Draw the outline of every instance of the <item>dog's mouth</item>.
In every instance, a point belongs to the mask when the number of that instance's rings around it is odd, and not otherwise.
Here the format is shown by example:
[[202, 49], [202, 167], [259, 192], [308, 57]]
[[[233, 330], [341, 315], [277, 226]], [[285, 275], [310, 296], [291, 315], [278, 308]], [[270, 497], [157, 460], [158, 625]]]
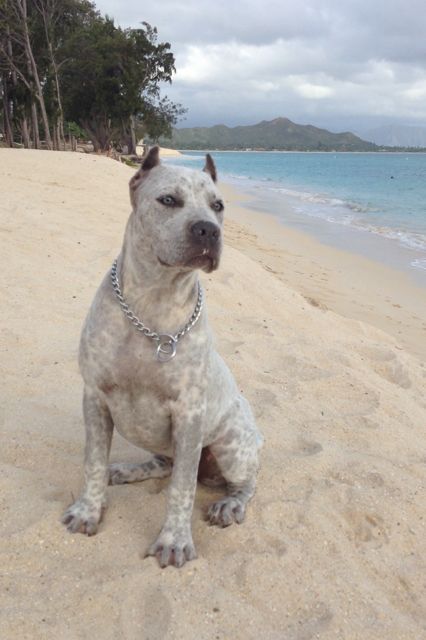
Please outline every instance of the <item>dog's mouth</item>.
[[201, 269], [207, 273], [210, 273], [218, 267], [219, 261], [219, 254], [203, 248], [202, 252], [191, 256], [176, 264], [170, 264], [164, 261], [158, 256], [157, 257], [160, 264], [167, 267], [184, 267], [192, 269]]
[[185, 266], [193, 268], [199, 268], [203, 270], [208, 273], [212, 272], [213, 270], [217, 268], [218, 261], [217, 257], [212, 256], [208, 253], [205, 254], [195, 255], [185, 262]]

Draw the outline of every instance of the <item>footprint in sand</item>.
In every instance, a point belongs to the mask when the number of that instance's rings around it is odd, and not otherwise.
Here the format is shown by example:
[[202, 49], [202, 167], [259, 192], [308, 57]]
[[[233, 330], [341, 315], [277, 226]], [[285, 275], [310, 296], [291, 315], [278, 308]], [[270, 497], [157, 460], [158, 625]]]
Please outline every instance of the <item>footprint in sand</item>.
[[356, 429], [357, 430], [365, 428], [370, 429], [379, 429], [382, 425], [376, 420], [368, 416], [358, 415], [360, 416], [352, 416], [350, 421], [350, 425], [352, 429]]
[[278, 397], [276, 393], [271, 390], [267, 388], [257, 388], [254, 393], [254, 400], [264, 411], [268, 412], [270, 407], [279, 407]]
[[350, 528], [349, 537], [352, 539], [356, 546], [360, 546], [366, 544], [375, 548], [379, 548], [385, 544], [389, 543], [389, 538], [383, 518], [377, 514], [365, 513], [350, 510], [345, 513], [345, 518]]
[[363, 473], [358, 472], [355, 465], [349, 465], [345, 468], [337, 469], [331, 472], [330, 476], [334, 482], [351, 486], [358, 485], [373, 489], [380, 489], [385, 486], [385, 481], [382, 475], [374, 471]]
[[372, 368], [381, 377], [390, 382], [403, 388], [410, 388], [412, 383], [409, 376], [405, 368], [399, 360], [397, 356], [392, 350], [379, 347], [369, 347], [367, 348], [363, 348], [360, 352], [370, 360], [372, 361]]
[[318, 308], [323, 311], [327, 311], [328, 307], [323, 303], [314, 298], [306, 296], [303, 296], [311, 306]]
[[300, 439], [298, 443], [297, 448], [293, 451], [293, 455], [304, 457], [307, 456], [312, 456], [320, 453], [324, 450], [321, 444], [317, 442]]
[[131, 640], [138, 640], [142, 638], [167, 638], [173, 613], [173, 604], [160, 587], [148, 584], [139, 575], [133, 575], [123, 581], [123, 599], [121, 607], [120, 623], [121, 637]]
[[408, 374], [405, 368], [400, 362], [397, 361], [392, 363], [384, 363], [380, 366], [375, 366], [374, 369], [376, 373], [388, 381], [405, 389], [410, 388], [412, 383]]

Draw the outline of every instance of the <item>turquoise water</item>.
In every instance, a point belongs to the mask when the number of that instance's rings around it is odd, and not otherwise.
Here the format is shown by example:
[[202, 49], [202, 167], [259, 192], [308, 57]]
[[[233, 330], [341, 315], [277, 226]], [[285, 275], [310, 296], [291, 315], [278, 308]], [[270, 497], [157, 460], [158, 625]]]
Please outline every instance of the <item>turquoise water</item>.
[[[360, 247], [364, 239], [371, 252], [371, 239], [381, 237], [389, 242], [379, 250], [392, 252], [392, 248], [405, 250], [401, 258], [412, 269], [426, 271], [426, 154], [414, 153], [410, 154], [388, 153], [373, 154], [351, 153], [296, 153], [212, 152], [221, 178], [251, 194], [254, 206], [266, 210], [272, 210], [286, 223], [297, 224], [306, 229], [308, 217], [313, 228], [321, 235], [321, 222], [324, 229], [334, 225], [334, 236], [338, 225], [342, 236], [342, 227], [346, 228], [346, 242], [354, 241], [354, 245]], [[172, 162], [194, 167], [203, 164], [204, 152], [187, 152], [180, 158]], [[292, 213], [291, 220], [285, 219], [285, 213], [280, 213], [280, 198], [291, 205]]]

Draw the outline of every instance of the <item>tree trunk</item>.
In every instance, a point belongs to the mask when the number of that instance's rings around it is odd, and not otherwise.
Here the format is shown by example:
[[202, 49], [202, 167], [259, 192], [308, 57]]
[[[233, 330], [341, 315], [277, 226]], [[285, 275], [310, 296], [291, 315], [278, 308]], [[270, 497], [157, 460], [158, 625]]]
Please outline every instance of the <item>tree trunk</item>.
[[56, 123], [55, 129], [55, 133], [57, 142], [57, 150], [65, 150], [65, 138], [61, 138], [61, 132], [59, 120]]
[[53, 146], [54, 150], [59, 150], [59, 145], [58, 132], [57, 123], [55, 123], [53, 129], [53, 137], [52, 135], [53, 141]]
[[41, 115], [45, 132], [45, 138], [48, 149], [52, 150], [52, 142], [49, 128], [49, 124], [43, 94], [43, 92], [39, 76], [36, 62], [33, 53], [29, 33], [27, 17], [27, 5], [26, 0], [22, 0], [19, 4], [22, 17], [22, 23], [25, 46], [25, 52], [35, 85], [35, 94], [40, 106]]
[[130, 128], [131, 140], [131, 144], [129, 148], [129, 154], [134, 155], [136, 154], [136, 147], [137, 143], [136, 136], [136, 131], [135, 116], [131, 114], [130, 119]]
[[92, 122], [82, 121], [81, 124], [83, 128], [87, 134], [93, 144], [94, 150], [97, 153], [105, 152], [109, 149], [111, 141], [111, 133], [109, 127], [104, 123], [100, 121]]
[[64, 152], [66, 149], [66, 138], [64, 128], [64, 124], [63, 117], [59, 117], [57, 125], [58, 129], [58, 137], [60, 144], [59, 150], [61, 148]]
[[[9, 27], [6, 30], [6, 46], [8, 55], [12, 58], [13, 52], [12, 42], [10, 36]], [[16, 89], [17, 81], [15, 72], [11, 69], [11, 76], [12, 82], [14, 89]], [[7, 93], [7, 87], [5, 73], [3, 77], [4, 79], [4, 83], [3, 88]], [[8, 101], [8, 110], [5, 109], [5, 114], [7, 110], [7, 112], [10, 116], [10, 101]], [[11, 147], [13, 143], [13, 133], [12, 131], [11, 140]]]
[[13, 143], [13, 133], [11, 125], [10, 102], [8, 95], [7, 81], [6, 74], [3, 73], [1, 87], [2, 85], [3, 109], [3, 127], [5, 135], [6, 142], [9, 147], [12, 147]]
[[30, 143], [30, 139], [27, 121], [27, 119], [25, 115], [22, 119], [21, 124], [21, 131], [24, 147], [28, 149], [29, 148], [31, 147]]
[[47, 2], [43, 0], [34, 3], [42, 18], [44, 27], [45, 37], [49, 53], [50, 63], [53, 72], [57, 106], [56, 123], [56, 132], [53, 137], [56, 138], [55, 146], [59, 151], [61, 148], [66, 149], [66, 145], [64, 129], [64, 119], [58, 68], [55, 57], [52, 41], [51, 27], [55, 15], [60, 9], [57, 3], [53, 2]]
[[36, 64], [31, 51], [30, 50], [31, 64], [32, 68], [35, 82], [36, 86], [36, 96], [38, 100], [40, 108], [43, 124], [45, 136], [46, 144], [49, 150], [52, 150], [52, 141], [50, 133], [49, 124], [48, 118], [45, 105], [42, 89], [38, 75]]
[[37, 108], [37, 105], [32, 98], [31, 107], [31, 119], [32, 127], [33, 149], [40, 149], [40, 141], [39, 128]]
[[58, 151], [63, 145], [63, 150], [65, 150], [64, 118], [60, 87], [59, 80], [58, 70], [54, 56], [51, 42], [49, 40], [49, 47], [52, 65], [54, 73], [55, 80], [56, 94], [58, 109], [57, 131], [58, 143]]

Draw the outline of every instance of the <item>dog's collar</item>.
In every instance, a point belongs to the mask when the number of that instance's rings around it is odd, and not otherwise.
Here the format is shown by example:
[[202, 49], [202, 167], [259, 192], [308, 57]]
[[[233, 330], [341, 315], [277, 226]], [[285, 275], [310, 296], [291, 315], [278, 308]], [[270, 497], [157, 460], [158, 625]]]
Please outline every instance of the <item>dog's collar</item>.
[[200, 283], [198, 280], [198, 292], [197, 301], [193, 313], [185, 326], [174, 335], [162, 333], [160, 334], [150, 329], [131, 311], [122, 294], [117, 273], [117, 260], [115, 260], [112, 266], [110, 274], [112, 286], [117, 298], [123, 312], [136, 329], [144, 335], [157, 343], [156, 354], [157, 360], [161, 362], [165, 362], [170, 360], [175, 357], [178, 341], [187, 333], [191, 330], [198, 320], [201, 314], [203, 303], [203, 291]]

